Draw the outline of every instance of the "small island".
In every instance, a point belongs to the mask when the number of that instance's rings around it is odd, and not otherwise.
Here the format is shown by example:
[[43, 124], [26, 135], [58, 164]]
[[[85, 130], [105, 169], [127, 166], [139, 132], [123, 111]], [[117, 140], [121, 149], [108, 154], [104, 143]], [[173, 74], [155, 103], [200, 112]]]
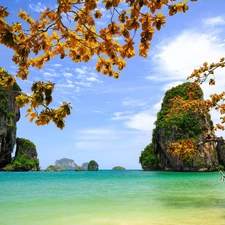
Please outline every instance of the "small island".
[[75, 171], [80, 172], [81, 171], [85, 171], [85, 169], [81, 166], [77, 166], [75, 169]]
[[113, 170], [126, 170], [124, 167], [120, 166], [116, 166], [111, 169]]
[[51, 165], [47, 167], [45, 171], [50, 172], [62, 172], [66, 170], [64, 169], [59, 166], [58, 166]]
[[65, 170], [73, 170], [77, 168], [77, 165], [74, 161], [74, 160], [66, 158], [61, 158], [63, 159], [57, 160], [56, 159], [55, 166], [59, 166], [61, 168]]
[[99, 169], [99, 165], [98, 164], [95, 160], [91, 160], [90, 162], [86, 162], [81, 165], [83, 166], [77, 166], [75, 169], [75, 171], [97, 171]]

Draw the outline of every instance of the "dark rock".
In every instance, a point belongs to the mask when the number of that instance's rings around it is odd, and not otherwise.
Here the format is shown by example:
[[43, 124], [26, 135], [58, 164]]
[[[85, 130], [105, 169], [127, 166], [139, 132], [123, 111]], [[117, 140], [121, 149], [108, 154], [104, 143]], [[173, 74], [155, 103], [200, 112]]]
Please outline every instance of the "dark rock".
[[224, 166], [225, 166], [225, 142], [223, 138], [221, 137], [220, 137], [218, 142], [217, 143], [216, 149], [217, 151], [219, 163], [220, 164]]
[[9, 88], [5, 88], [0, 86], [0, 169], [4, 167], [8, 164], [11, 163], [12, 159], [11, 155], [13, 151], [16, 141], [16, 122], [19, 120], [20, 116], [20, 112], [19, 108], [15, 103], [15, 98], [19, 91], [19, 87], [15, 84], [14, 86]]

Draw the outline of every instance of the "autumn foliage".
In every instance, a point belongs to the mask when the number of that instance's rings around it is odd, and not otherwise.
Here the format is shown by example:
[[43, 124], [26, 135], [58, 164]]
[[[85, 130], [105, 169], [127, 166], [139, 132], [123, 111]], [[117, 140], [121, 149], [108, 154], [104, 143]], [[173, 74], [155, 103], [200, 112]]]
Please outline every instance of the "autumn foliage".
[[[44, 11], [40, 13], [40, 17], [36, 20], [29, 14], [21, 9], [19, 11], [18, 16], [23, 22], [16, 21], [10, 25], [7, 21], [7, 17], [10, 16], [6, 6], [0, 6], [0, 43], [12, 49], [14, 53], [12, 60], [18, 67], [16, 77], [25, 80], [29, 75], [30, 67], [36, 67], [40, 69], [49, 61], [58, 55], [62, 59], [68, 56], [76, 63], [83, 62], [88, 62], [97, 55], [96, 70], [101, 73], [115, 78], [119, 78], [119, 71], [123, 69], [126, 65], [126, 58], [130, 58], [136, 56], [134, 37], [139, 35], [139, 56], [146, 57], [151, 45], [151, 41], [156, 31], [162, 29], [166, 22], [166, 15], [162, 14], [162, 9], [166, 7], [170, 16], [172, 16], [179, 12], [186, 12], [188, 9], [187, 1], [180, 2], [175, 0], [105, 0], [101, 1], [93, 0], [57, 0], [57, 7], [52, 9], [48, 8]], [[59, 109], [52, 109], [48, 107], [52, 100], [52, 93], [54, 89], [54, 84], [50, 82], [45, 83], [41, 81], [33, 83], [31, 89], [34, 94], [28, 95], [23, 93], [15, 99], [20, 107], [28, 105], [28, 111], [27, 116], [30, 116], [30, 121], [35, 120], [37, 125], [42, 125], [47, 124], [52, 120], [61, 130], [64, 126], [64, 118], [70, 114], [71, 107], [68, 103], [64, 103]], [[11, 75], [4, 76], [5, 71], [1, 69], [0, 85], [7, 86], [13, 85], [15, 81], [15, 77]], [[101, 7], [104, 7], [110, 19], [108, 24], [103, 27], [99, 27], [97, 23], [102, 20], [102, 16]], [[65, 25], [65, 19], [71, 23], [69, 27]], [[193, 2], [197, 0], [190, 0]]]
[[188, 79], [194, 79], [194, 81], [189, 88], [188, 94], [188, 98], [185, 99], [180, 96], [176, 96], [170, 101], [171, 107], [167, 115], [168, 119], [171, 119], [173, 116], [179, 119], [179, 112], [193, 113], [203, 118], [207, 118], [207, 117], [212, 109], [219, 111], [220, 115], [221, 123], [215, 124], [214, 128], [208, 124], [208, 128], [203, 131], [203, 135], [207, 138], [200, 143], [190, 139], [185, 139], [180, 142], [175, 142], [171, 143], [168, 147], [168, 152], [174, 156], [179, 157], [182, 161], [186, 157], [190, 157], [199, 149], [199, 145], [203, 146], [208, 142], [214, 142], [214, 143], [223, 141], [223, 139], [219, 138], [215, 135], [215, 131], [219, 129], [224, 131], [225, 115], [225, 102], [224, 104], [225, 96], [225, 91], [219, 94], [215, 93], [210, 95], [210, 98], [205, 100], [202, 98], [195, 98], [198, 85], [200, 85], [204, 82], [208, 80], [210, 85], [215, 85], [215, 77], [214, 72], [217, 68], [221, 68], [225, 67], [225, 59], [222, 57], [218, 63], [214, 63], [208, 64], [206, 61], [199, 69], [195, 69]]

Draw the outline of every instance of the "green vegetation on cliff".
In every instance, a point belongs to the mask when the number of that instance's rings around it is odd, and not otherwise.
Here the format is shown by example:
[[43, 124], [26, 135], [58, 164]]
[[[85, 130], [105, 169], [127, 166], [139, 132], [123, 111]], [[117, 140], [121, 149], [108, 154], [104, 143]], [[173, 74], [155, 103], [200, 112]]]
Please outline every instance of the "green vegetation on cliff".
[[39, 160], [37, 159], [31, 159], [26, 155], [18, 155], [13, 161], [12, 163], [7, 165], [4, 169], [4, 170], [9, 171], [22, 171], [39, 170]]
[[[169, 117], [167, 116], [171, 107], [171, 100], [177, 96], [182, 97], [186, 101], [189, 97], [190, 90], [192, 83], [188, 82], [183, 84], [182, 84], [172, 88], [166, 92], [163, 101], [161, 109], [157, 115], [157, 119], [155, 123], [157, 129], [164, 129], [166, 132], [165, 136], [171, 136], [172, 133], [176, 135], [173, 137], [177, 140], [182, 140], [188, 138], [196, 138], [196, 136], [202, 133], [206, 129], [203, 124], [199, 123], [200, 116], [195, 112], [191, 112], [180, 111], [170, 115]], [[201, 89], [198, 85], [195, 90], [192, 96], [193, 99], [199, 99], [203, 98], [203, 94]], [[154, 133], [156, 131], [153, 131], [153, 135]]]
[[[178, 171], [188, 171], [213, 170], [218, 164], [218, 160], [215, 153], [215, 144], [211, 143], [207, 143], [207, 147], [203, 144], [198, 145], [198, 143], [202, 143], [208, 131], [211, 131], [213, 125], [209, 114], [200, 114], [198, 111], [181, 109], [181, 110], [173, 112], [171, 107], [174, 102], [179, 105], [179, 99], [185, 101], [191, 98], [193, 100], [203, 100], [203, 93], [201, 89], [198, 85], [188, 82], [172, 88], [165, 93], [161, 108], [157, 115], [157, 119], [155, 123], [155, 128], [152, 133], [152, 141], [141, 153], [139, 160], [144, 170], [165, 169], [170, 169]], [[173, 155], [173, 151], [174, 151], [180, 155]], [[200, 152], [205, 154], [197, 154]]]
[[145, 148], [141, 153], [140, 158], [139, 156], [139, 161], [141, 164], [143, 169], [146, 170], [153, 170], [158, 169], [160, 168], [159, 161], [159, 157], [154, 151], [154, 147], [153, 143], [148, 144]]
[[27, 139], [21, 138], [17, 138], [16, 143], [16, 153], [12, 163], [8, 164], [4, 169], [4, 170], [11, 171], [28, 171], [32, 170], [36, 171], [39, 170], [39, 161], [37, 158], [37, 154], [36, 147], [33, 142], [32, 142]]

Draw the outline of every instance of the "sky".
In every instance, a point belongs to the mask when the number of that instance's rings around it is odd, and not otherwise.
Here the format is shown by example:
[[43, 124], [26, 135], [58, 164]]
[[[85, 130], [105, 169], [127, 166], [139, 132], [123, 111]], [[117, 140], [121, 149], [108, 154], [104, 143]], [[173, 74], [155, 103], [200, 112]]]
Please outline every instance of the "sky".
[[[58, 106], [62, 101], [70, 102], [72, 107], [72, 114], [66, 118], [66, 127], [62, 130], [58, 129], [53, 123], [45, 126], [38, 126], [34, 123], [30, 123], [28, 118], [25, 118], [26, 108], [21, 108], [21, 117], [17, 125], [17, 137], [28, 139], [36, 144], [41, 167], [43, 169], [52, 164], [57, 160], [63, 158], [71, 158], [79, 165], [94, 159], [99, 165], [99, 169], [111, 169], [115, 166], [122, 166], [128, 169], [141, 169], [139, 158], [141, 152], [151, 141], [151, 137], [157, 113], [160, 109], [162, 100], [166, 91], [171, 88], [186, 81], [187, 76], [206, 61], [211, 62], [217, 62], [220, 58], [225, 56], [225, 0], [214, 1], [210, 0], [200, 0], [189, 4], [189, 9], [185, 14], [181, 13], [171, 17], [167, 15], [167, 22], [161, 30], [155, 32], [151, 47], [147, 58], [136, 57], [128, 60], [126, 68], [122, 71], [119, 79], [108, 77], [95, 71], [96, 57], [88, 63], [75, 63], [69, 58], [60, 59], [56, 58], [49, 62], [40, 70], [31, 68], [28, 80], [24, 81], [16, 80], [24, 92], [30, 93], [30, 85], [36, 80], [50, 80], [56, 84], [53, 95], [54, 101], [53, 106]], [[10, 14], [8, 22], [18, 22], [16, 15], [21, 7], [33, 16], [37, 17], [40, 11], [48, 7], [53, 8], [56, 0], [42, 0], [36, 1], [26, 0], [0, 0], [0, 5], [6, 6]], [[225, 69], [218, 69], [216, 73], [216, 85], [212, 87], [205, 82], [202, 86], [205, 98], [209, 97], [211, 93], [219, 93], [225, 90]], [[16, 67], [11, 60], [13, 51], [0, 44], [0, 66], [6, 69], [11, 74], [16, 74]], [[220, 119], [218, 113], [212, 112], [212, 118], [215, 123]], [[101, 7], [103, 15], [103, 21], [107, 21], [107, 12]], [[224, 132], [219, 132], [218, 136], [224, 136]], [[99, 26], [104, 25], [99, 22]]]

